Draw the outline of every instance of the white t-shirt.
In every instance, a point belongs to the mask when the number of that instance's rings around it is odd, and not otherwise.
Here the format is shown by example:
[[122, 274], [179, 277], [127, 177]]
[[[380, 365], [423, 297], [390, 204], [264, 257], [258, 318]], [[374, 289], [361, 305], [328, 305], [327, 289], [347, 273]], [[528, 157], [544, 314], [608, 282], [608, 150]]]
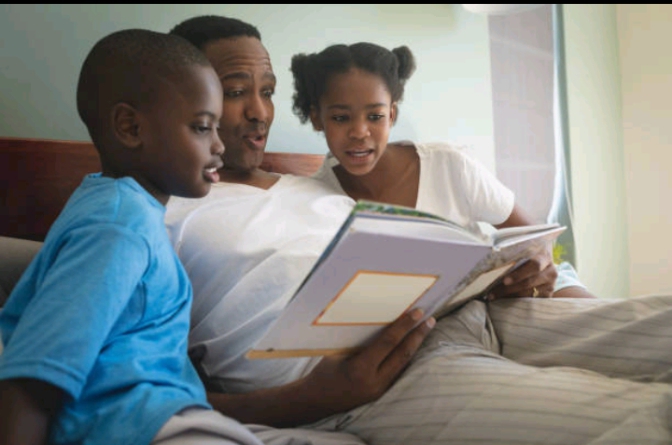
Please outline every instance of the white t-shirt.
[[[483, 222], [495, 225], [504, 222], [511, 214], [514, 204], [514, 193], [506, 187], [488, 170], [482, 165], [465, 154], [463, 148], [445, 143], [415, 143], [404, 141], [394, 144], [414, 145], [420, 158], [420, 178], [416, 208], [425, 211], [433, 213], [460, 224], [478, 233], [482, 232], [476, 222]], [[338, 165], [338, 160], [329, 153], [324, 162], [314, 177], [340, 193], [346, 194], [333, 171], [333, 167]], [[564, 262], [557, 266], [558, 277], [555, 283], [554, 291], [573, 286], [585, 287], [579, 280], [577, 275], [570, 263]]]
[[[413, 143], [404, 141], [395, 143], [415, 146], [420, 159], [420, 177], [416, 207], [418, 209], [436, 214], [477, 232], [481, 232], [476, 222], [483, 222], [495, 225], [504, 222], [510, 215], [514, 206], [514, 193], [506, 187], [488, 170], [484, 166], [465, 154], [462, 148], [445, 143]], [[332, 168], [338, 164], [338, 160], [329, 153], [319, 171], [313, 176], [339, 192], [345, 194]]]
[[190, 353], [203, 354], [201, 365], [210, 382], [224, 391], [234, 393], [281, 385], [295, 380], [306, 374], [320, 358], [305, 358], [274, 360], [248, 360], [244, 356], [277, 317], [352, 209], [354, 200], [337, 193], [315, 179], [284, 174], [269, 190], [239, 184], [215, 183], [207, 197], [196, 199], [171, 198], [167, 206], [166, 221], [171, 240], [192, 282], [194, 290], [190, 338]]

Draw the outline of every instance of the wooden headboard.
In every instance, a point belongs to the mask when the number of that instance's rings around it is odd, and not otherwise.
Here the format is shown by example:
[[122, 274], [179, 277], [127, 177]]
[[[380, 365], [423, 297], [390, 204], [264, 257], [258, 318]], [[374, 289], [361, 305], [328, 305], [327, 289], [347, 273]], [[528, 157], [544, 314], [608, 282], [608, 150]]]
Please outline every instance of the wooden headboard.
[[[70, 195], [88, 173], [100, 171], [100, 162], [96, 151], [91, 142], [12, 138], [0, 138], [0, 235], [42, 241]], [[296, 153], [266, 152], [261, 167], [267, 171], [300, 175], [310, 175], [318, 169], [323, 159], [323, 155]]]

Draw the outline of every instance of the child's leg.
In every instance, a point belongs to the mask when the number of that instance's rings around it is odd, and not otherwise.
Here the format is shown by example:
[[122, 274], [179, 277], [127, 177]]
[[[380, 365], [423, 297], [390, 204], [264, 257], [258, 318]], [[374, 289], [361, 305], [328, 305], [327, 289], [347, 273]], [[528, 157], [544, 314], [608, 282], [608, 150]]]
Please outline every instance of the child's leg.
[[520, 363], [537, 366], [572, 366], [587, 369], [611, 376], [643, 381], [672, 382], [672, 295], [652, 295], [642, 297], [620, 300], [588, 299], [503, 299], [488, 303], [490, 316], [505, 357]]
[[275, 428], [259, 425], [245, 425], [266, 445], [367, 445], [365, 442], [353, 435], [344, 432], [326, 431], [322, 431], [305, 428]]
[[171, 417], [154, 438], [150, 445], [263, 445], [261, 441], [248, 429], [238, 422], [215, 411], [197, 408], [185, 410]]
[[263, 445], [307, 445], [367, 445], [357, 437], [344, 432], [321, 431], [295, 428], [285, 428], [279, 429], [261, 425], [243, 425], [230, 418], [213, 411], [201, 409], [188, 409], [171, 418], [158, 433], [151, 445]]

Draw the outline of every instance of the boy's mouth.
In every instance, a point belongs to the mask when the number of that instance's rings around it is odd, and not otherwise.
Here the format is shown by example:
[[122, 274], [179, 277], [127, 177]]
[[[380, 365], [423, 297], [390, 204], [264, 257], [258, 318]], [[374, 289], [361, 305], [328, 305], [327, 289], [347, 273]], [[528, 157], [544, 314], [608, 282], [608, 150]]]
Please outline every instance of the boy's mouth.
[[212, 183], [216, 183], [220, 181], [220, 177], [218, 172], [218, 168], [222, 167], [220, 166], [212, 166], [214, 167], [209, 167], [204, 169], [204, 177], [208, 182]]

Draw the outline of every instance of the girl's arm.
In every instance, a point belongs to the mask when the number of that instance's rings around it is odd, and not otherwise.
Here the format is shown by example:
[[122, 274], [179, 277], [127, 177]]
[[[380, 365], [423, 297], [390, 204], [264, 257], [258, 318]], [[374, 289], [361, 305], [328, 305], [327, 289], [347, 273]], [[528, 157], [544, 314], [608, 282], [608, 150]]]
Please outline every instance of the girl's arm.
[[0, 443], [4, 445], [43, 445], [47, 443], [49, 427], [52, 419], [62, 403], [63, 393], [60, 389], [48, 383], [33, 379], [13, 379], [0, 381]]
[[[536, 286], [538, 297], [575, 298], [598, 298], [581, 286], [570, 286], [564, 287], [556, 292], [553, 291], [558, 272], [553, 262], [552, 245], [549, 244], [548, 249], [533, 257], [528, 262], [509, 274], [507, 278], [490, 293], [490, 299], [509, 297], [527, 297], [535, 295], [534, 289]], [[518, 205], [514, 205], [514, 209], [508, 219], [500, 225], [494, 227], [499, 228], [521, 226], [533, 224]]]

